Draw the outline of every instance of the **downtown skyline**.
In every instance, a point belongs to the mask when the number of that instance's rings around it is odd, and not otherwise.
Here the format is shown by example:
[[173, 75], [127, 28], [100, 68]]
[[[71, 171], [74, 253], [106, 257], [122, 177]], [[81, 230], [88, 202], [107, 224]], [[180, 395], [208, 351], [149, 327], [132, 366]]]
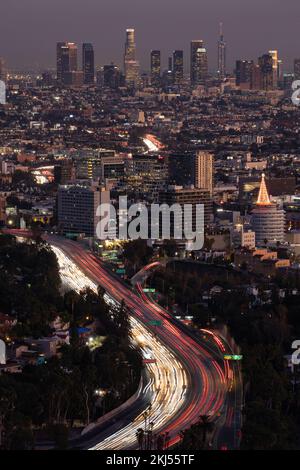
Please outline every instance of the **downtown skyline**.
[[[243, 6], [243, 11], [237, 0], [229, 0], [224, 7], [219, 0], [211, 1], [211, 8], [206, 0], [201, 6], [196, 0], [166, 2], [158, 7], [158, 1], [151, 2], [151, 7], [132, 0], [122, 2], [115, 0], [109, 5], [89, 0], [82, 5], [68, 0], [59, 3], [55, 0], [49, 5], [38, 5], [37, 0], [25, 0], [19, 8], [21, 14], [14, 15], [13, 9], [15, 0], [1, 7], [0, 56], [5, 58], [8, 68], [15, 70], [41, 70], [55, 67], [55, 54], [52, 45], [59, 41], [69, 41], [78, 43], [89, 42], [93, 43], [95, 51], [95, 61], [98, 66], [112, 62], [122, 66], [124, 49], [124, 30], [133, 27], [136, 32], [137, 56], [143, 70], [149, 70], [149, 54], [152, 49], [162, 51], [162, 67], [166, 68], [169, 55], [176, 49], [183, 50], [186, 58], [189, 53], [190, 41], [199, 39], [203, 40], [207, 48], [209, 59], [209, 71], [217, 70], [217, 49], [219, 22], [223, 23], [224, 36], [227, 46], [227, 68], [232, 71], [236, 58], [253, 59], [270, 49], [277, 49], [284, 60], [284, 70], [291, 70], [293, 60], [299, 56], [296, 43], [292, 39], [296, 34], [297, 22], [299, 15], [296, 9], [296, 2], [288, 1], [288, 5], [281, 6], [278, 1], [265, 0], [259, 9], [255, 9], [255, 1]], [[184, 69], [188, 71], [188, 61]], [[23, 39], [17, 42], [16, 36]], [[60, 14], [58, 19], [57, 15], [58, 7]], [[72, 7], [71, 21], [69, 14]], [[269, 20], [266, 24], [266, 14]]]

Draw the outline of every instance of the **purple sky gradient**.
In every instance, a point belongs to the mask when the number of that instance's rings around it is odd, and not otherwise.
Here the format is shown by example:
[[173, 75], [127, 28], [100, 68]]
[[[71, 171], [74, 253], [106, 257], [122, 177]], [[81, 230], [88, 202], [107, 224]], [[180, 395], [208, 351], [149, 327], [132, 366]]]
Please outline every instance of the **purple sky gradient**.
[[96, 64], [101, 65], [113, 61], [121, 65], [126, 27], [135, 27], [139, 58], [143, 68], [148, 70], [150, 49], [161, 49], [163, 54], [163, 64], [167, 65], [167, 58], [173, 49], [185, 49], [185, 66], [188, 67], [189, 42], [193, 39], [203, 39], [207, 46], [209, 57], [209, 66], [211, 70], [216, 69], [216, 47], [219, 21], [223, 22], [228, 51], [228, 65], [230, 70], [237, 58], [255, 59], [260, 55], [270, 49], [278, 49], [280, 56], [284, 61], [286, 70], [291, 69], [293, 59], [300, 56], [300, 42], [298, 38], [300, 30], [300, 0], [103, 0], [1, 0], [0, 9], [0, 56], [5, 59], [9, 67], [16, 69], [42, 69], [55, 65], [55, 45], [57, 41], [75, 41], [79, 46], [83, 42], [92, 42], [95, 48]]

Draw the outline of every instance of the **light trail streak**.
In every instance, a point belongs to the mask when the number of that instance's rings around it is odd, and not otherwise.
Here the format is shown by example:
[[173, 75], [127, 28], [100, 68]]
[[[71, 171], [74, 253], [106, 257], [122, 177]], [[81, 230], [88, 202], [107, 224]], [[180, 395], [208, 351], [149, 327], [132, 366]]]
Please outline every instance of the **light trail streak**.
[[[174, 417], [183, 404], [185, 400], [187, 377], [185, 372], [182, 366], [168, 349], [164, 346], [135, 318], [130, 317], [131, 331], [133, 340], [136, 344], [140, 344], [142, 339], [141, 348], [145, 357], [150, 353], [156, 360], [156, 364], [152, 364], [147, 366], [151, 379], [144, 390], [144, 393], [151, 392], [151, 409], [149, 420], [154, 423], [154, 427], [155, 433], [166, 426], [171, 417]], [[96, 282], [91, 281], [57, 246], [51, 246], [57, 257], [60, 268], [61, 279], [64, 285], [79, 292], [87, 286], [96, 292], [97, 288]], [[144, 428], [144, 417], [142, 412], [135, 420], [112, 435], [105, 439], [100, 443], [92, 448], [95, 450], [130, 448], [136, 446], [136, 433], [139, 428]], [[106, 293], [104, 299], [110, 303], [115, 301]]]

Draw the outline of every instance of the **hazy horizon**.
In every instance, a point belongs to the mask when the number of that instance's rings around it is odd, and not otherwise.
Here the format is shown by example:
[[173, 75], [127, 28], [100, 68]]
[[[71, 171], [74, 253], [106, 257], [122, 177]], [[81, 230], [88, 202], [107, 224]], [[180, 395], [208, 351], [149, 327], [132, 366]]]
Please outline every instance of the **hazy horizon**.
[[300, 49], [296, 40], [298, 31], [300, 16], [299, 0], [254, 0], [242, 2], [235, 0], [192, 0], [153, 0], [147, 3], [140, 0], [84, 0], [43, 0], [2, 0], [0, 24], [0, 53], [9, 68], [15, 70], [39, 70], [55, 67], [56, 42], [61, 41], [77, 42], [80, 52], [83, 41], [93, 43], [95, 51], [95, 61], [97, 66], [113, 62], [122, 65], [126, 27], [135, 27], [138, 56], [143, 70], [149, 70], [150, 49], [158, 49], [162, 50], [163, 66], [166, 67], [168, 57], [174, 49], [183, 49], [185, 53], [185, 70], [189, 63], [189, 48], [191, 39], [203, 39], [208, 50], [209, 66], [211, 70], [216, 69], [219, 22], [223, 22], [224, 35], [227, 45], [227, 67], [231, 72], [236, 59], [256, 59], [260, 55], [271, 49], [278, 49], [280, 58], [284, 59], [284, 69], [289, 70], [292, 66], [293, 59], [300, 56]]

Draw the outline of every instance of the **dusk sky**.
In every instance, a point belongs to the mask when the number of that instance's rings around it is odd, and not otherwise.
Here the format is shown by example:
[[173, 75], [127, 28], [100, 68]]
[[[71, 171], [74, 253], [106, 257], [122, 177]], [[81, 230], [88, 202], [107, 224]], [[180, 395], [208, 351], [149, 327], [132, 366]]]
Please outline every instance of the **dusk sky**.
[[228, 51], [228, 64], [231, 69], [236, 58], [255, 58], [270, 49], [278, 49], [285, 63], [285, 69], [290, 69], [293, 59], [300, 56], [299, 28], [300, 24], [300, 7], [299, 0], [105, 0], [1, 0], [0, 19], [0, 56], [5, 59], [9, 67], [16, 69], [46, 68], [55, 65], [55, 45], [57, 41], [69, 41], [79, 43], [90, 42], [94, 44], [97, 66], [113, 61], [121, 65], [126, 27], [135, 27], [139, 59], [144, 69], [148, 69], [150, 49], [162, 49], [164, 66], [172, 49], [182, 49], [186, 52], [185, 63], [187, 69], [189, 45], [190, 39], [203, 39], [207, 45], [210, 69], [216, 68], [216, 45], [219, 21], [223, 22]]

